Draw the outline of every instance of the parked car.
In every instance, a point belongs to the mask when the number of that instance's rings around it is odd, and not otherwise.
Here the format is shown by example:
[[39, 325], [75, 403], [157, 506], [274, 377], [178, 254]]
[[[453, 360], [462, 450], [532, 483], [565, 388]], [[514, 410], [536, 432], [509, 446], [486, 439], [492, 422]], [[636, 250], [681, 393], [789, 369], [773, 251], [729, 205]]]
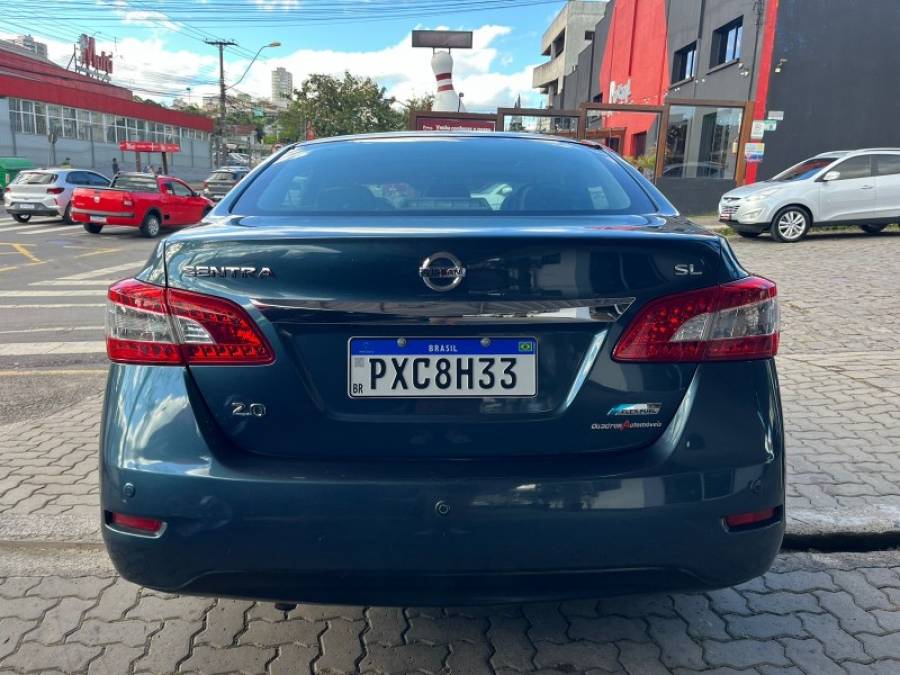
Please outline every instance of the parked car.
[[736, 188], [724, 194], [719, 203], [719, 218], [744, 237], [754, 237], [768, 231], [776, 241], [791, 243], [802, 240], [813, 227], [856, 225], [869, 234], [880, 233], [888, 224], [900, 221], [900, 148], [873, 148], [857, 150], [826, 152], [803, 161], [768, 180]]
[[203, 195], [213, 201], [217, 201], [224, 197], [229, 191], [249, 173], [249, 169], [245, 167], [223, 167], [214, 171], [204, 183], [203, 191]]
[[[779, 340], [775, 284], [743, 270], [726, 239], [684, 221], [655, 187], [614, 153], [571, 140], [526, 134], [413, 132], [332, 138], [291, 146], [222, 200], [209, 217], [215, 227], [186, 229], [161, 242], [141, 273], [108, 289], [107, 351], [111, 360], [101, 434], [102, 533], [111, 558], [124, 578], [148, 587], [189, 594], [351, 604], [466, 604], [668, 588], [710, 588], [736, 584], [764, 573], [780, 548], [784, 526], [783, 424], [774, 357]], [[513, 189], [497, 207], [471, 192], [500, 183]], [[455, 196], [428, 197], [435, 184], [455, 185]]]
[[143, 173], [118, 173], [108, 189], [81, 188], [75, 191], [71, 213], [75, 221], [83, 223], [86, 231], [93, 234], [99, 234], [105, 225], [138, 227], [144, 237], [156, 237], [163, 227], [173, 227], [197, 224], [211, 209], [214, 203], [197, 193], [183, 181], [172, 177]]
[[105, 187], [110, 184], [109, 178], [90, 170], [63, 168], [21, 171], [16, 177], [4, 194], [4, 205], [7, 212], [11, 214], [16, 221], [26, 223], [34, 216], [62, 217], [66, 222], [73, 223], [71, 199], [75, 189], [82, 186]]

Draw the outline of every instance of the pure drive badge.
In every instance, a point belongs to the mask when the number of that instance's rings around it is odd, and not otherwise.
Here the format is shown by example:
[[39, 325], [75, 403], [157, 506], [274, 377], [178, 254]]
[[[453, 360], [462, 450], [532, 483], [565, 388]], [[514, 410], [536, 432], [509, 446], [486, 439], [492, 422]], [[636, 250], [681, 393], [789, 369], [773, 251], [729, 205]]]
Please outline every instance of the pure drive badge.
[[612, 407], [607, 414], [610, 416], [651, 416], [658, 415], [661, 409], [661, 403], [623, 403]]

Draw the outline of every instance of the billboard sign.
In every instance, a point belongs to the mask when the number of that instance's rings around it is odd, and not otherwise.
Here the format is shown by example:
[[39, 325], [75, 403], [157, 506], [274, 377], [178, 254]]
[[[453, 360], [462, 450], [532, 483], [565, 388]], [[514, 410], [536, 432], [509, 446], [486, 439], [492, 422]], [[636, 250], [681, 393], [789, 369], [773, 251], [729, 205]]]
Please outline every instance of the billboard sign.
[[467, 49], [472, 48], [472, 31], [412, 30], [412, 32], [412, 47], [440, 48], [449, 49], [454, 48], [461, 49]]
[[496, 119], [475, 119], [444, 117], [418, 117], [416, 121], [416, 130], [427, 131], [496, 131]]
[[173, 143], [165, 143], [141, 141], [126, 141], [119, 144], [120, 149], [125, 151], [144, 152], [152, 153], [159, 152], [177, 153], [180, 152], [180, 145]]

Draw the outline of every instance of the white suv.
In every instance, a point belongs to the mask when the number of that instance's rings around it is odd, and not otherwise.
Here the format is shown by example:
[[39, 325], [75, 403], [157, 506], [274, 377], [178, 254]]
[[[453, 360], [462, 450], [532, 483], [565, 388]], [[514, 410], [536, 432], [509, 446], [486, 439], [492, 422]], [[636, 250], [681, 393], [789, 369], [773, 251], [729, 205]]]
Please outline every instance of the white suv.
[[900, 221], [900, 148], [873, 148], [848, 151], [836, 151], [823, 153], [802, 162], [768, 180], [737, 188], [724, 194], [719, 203], [719, 220], [728, 224], [743, 237], [755, 237], [767, 230], [778, 242], [796, 242], [805, 237], [812, 226], [857, 225], [870, 234], [878, 233], [889, 224]]

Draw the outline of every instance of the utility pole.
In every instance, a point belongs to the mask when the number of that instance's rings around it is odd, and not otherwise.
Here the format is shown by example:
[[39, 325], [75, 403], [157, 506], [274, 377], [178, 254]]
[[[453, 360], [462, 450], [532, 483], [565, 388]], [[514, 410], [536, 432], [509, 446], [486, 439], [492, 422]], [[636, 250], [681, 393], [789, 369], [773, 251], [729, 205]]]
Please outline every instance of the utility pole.
[[219, 137], [220, 142], [219, 157], [219, 163], [223, 162], [225, 157], [224, 150], [225, 125], [226, 111], [226, 90], [224, 68], [224, 60], [223, 51], [225, 46], [237, 46], [236, 42], [229, 40], [213, 40], [205, 39], [204, 43], [218, 47], [219, 55], [220, 74], [219, 83], [220, 87], [219, 104]]

